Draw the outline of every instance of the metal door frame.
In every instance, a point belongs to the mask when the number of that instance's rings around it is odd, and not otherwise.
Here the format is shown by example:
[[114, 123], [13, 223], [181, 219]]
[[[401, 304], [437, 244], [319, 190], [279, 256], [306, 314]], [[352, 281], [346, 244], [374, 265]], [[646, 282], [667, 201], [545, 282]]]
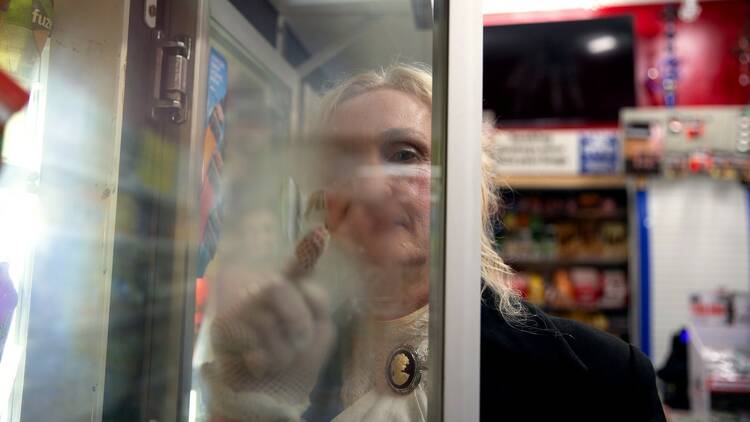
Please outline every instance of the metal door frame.
[[[188, 393], [183, 395], [184, 345], [192, 340], [192, 316], [187, 299], [194, 293], [194, 280], [190, 282], [187, 261], [192, 245], [191, 232], [178, 229], [188, 227], [195, 200], [191, 200], [191, 137], [193, 125], [188, 122], [174, 123], [166, 116], [155, 119], [152, 115], [156, 52], [162, 41], [155, 36], [159, 30], [163, 41], [181, 34], [195, 40], [199, 12], [197, 0], [135, 0], [130, 2], [130, 19], [128, 23], [128, 53], [122, 126], [123, 133], [128, 134], [123, 141], [123, 152], [129, 143], [141, 142], [146, 130], [159, 139], [159, 145], [173, 147], [175, 164], [174, 173], [168, 174], [162, 166], [163, 154], [171, 151], [157, 152], [150, 163], [144, 163], [156, 177], [167, 183], [169, 192], [152, 192], [154, 205], [148, 217], [151, 231], [140, 240], [148, 248], [150, 257], [143, 265], [148, 276], [144, 282], [145, 314], [141, 325], [137, 319], [130, 328], [112, 325], [112, 321], [132, 320], [135, 316], [127, 312], [114, 314], [117, 298], [113, 293], [108, 336], [108, 365], [116, 363], [117, 355], [110, 356], [117, 338], [123, 335], [137, 336], [143, 341], [140, 360], [140, 373], [125, 382], [107, 374], [103, 391], [106, 406], [110, 392], [124, 387], [128, 393], [126, 400], [138, 400], [129, 409], [138, 419], [159, 421], [178, 420], [187, 408]], [[188, 66], [186, 84], [190, 100], [195, 73], [194, 66]], [[155, 7], [156, 28], [147, 26], [148, 6]], [[195, 115], [193, 102], [188, 100], [186, 108], [189, 120]], [[118, 259], [116, 242], [114, 260]], [[191, 318], [188, 325], [186, 317], [189, 313]], [[129, 416], [117, 413], [118, 418]]]
[[433, 181], [440, 181], [444, 185], [437, 187], [445, 193], [443, 209], [433, 209], [433, 226], [444, 227], [444, 238], [434, 243], [431, 258], [441, 260], [433, 271], [443, 271], [442, 278], [433, 272], [430, 293], [430, 354], [431, 382], [429, 403], [441, 403], [430, 407], [429, 421], [479, 421], [480, 349], [480, 300], [481, 260], [480, 256], [481, 203], [482, 71], [482, 41], [483, 33], [481, 4], [480, 0], [465, 0], [453, 2], [449, 0], [435, 0], [434, 5], [434, 31], [433, 54], [434, 69], [433, 116], [433, 144], [442, 146], [443, 152], [433, 147], [433, 163], [437, 163], [444, 172], [442, 179], [433, 177]]
[[[452, 9], [450, 0], [437, 0], [435, 4], [433, 136], [440, 146], [433, 152], [436, 165], [436, 188], [445, 194], [444, 202], [434, 209], [434, 224], [445, 229], [441, 238], [433, 242], [432, 259], [438, 260], [431, 287], [430, 344], [431, 373], [430, 420], [475, 421], [479, 419], [480, 341], [480, 302], [481, 158], [482, 24], [481, 1], [465, 0]], [[192, 195], [199, 187], [200, 152], [205, 121], [202, 113], [193, 112], [205, 108], [207, 64], [211, 18], [227, 23], [225, 27], [250, 46], [260, 63], [290, 85], [293, 95], [292, 132], [298, 127], [301, 81], [296, 72], [264, 38], [225, 0], [197, 0], [167, 1], [169, 33], [189, 35], [194, 41], [193, 62], [189, 81], [192, 112], [184, 125], [166, 124], [163, 135], [177, 142], [190, 140], [183, 148], [178, 173], [186, 178], [176, 187], [180, 205], [176, 211], [177, 224], [191, 229], [174, 237], [175, 256], [170, 284], [173, 298], [170, 313], [170, 337], [160, 354], [179, 356], [169, 369], [168, 391], [159, 393], [160, 403], [152, 399], [147, 416], [163, 420], [188, 419], [192, 368], [195, 257], [198, 243], [196, 230], [190, 223], [197, 221], [198, 210]]]

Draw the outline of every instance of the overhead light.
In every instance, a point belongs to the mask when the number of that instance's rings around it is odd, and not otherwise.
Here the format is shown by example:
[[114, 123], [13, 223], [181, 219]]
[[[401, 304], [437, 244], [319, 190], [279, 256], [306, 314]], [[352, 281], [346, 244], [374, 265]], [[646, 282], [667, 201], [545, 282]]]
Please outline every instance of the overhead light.
[[701, 12], [701, 7], [698, 2], [698, 0], [683, 0], [683, 2], [679, 9], [678, 14], [681, 21], [688, 23], [693, 22], [697, 19]]
[[615, 37], [611, 35], [606, 35], [598, 37], [592, 39], [587, 42], [587, 48], [590, 53], [595, 54], [601, 54], [608, 51], [615, 49], [617, 45], [617, 41]]

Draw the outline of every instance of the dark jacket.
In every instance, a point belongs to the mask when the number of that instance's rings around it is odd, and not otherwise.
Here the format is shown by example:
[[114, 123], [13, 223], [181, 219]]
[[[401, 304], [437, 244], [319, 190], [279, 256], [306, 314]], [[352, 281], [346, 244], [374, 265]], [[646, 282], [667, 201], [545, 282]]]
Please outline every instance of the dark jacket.
[[[651, 363], [640, 351], [611, 335], [573, 321], [548, 316], [533, 306], [525, 304], [529, 314], [525, 320], [511, 325], [494, 308], [490, 299], [484, 298], [481, 310], [481, 374], [480, 411], [482, 421], [665, 421], [655, 384], [655, 377]], [[341, 365], [347, 354], [348, 337], [353, 325], [349, 319], [340, 332], [338, 347], [322, 372], [316, 386], [311, 395], [311, 406], [302, 417], [309, 422], [330, 421], [343, 410], [340, 398], [342, 379]]]
[[666, 421], [657, 392], [653, 368], [650, 361], [636, 348], [609, 334], [574, 321], [548, 316], [533, 306], [526, 305], [531, 315], [526, 321], [510, 325], [492, 306], [491, 300], [482, 304], [480, 414], [483, 421]]

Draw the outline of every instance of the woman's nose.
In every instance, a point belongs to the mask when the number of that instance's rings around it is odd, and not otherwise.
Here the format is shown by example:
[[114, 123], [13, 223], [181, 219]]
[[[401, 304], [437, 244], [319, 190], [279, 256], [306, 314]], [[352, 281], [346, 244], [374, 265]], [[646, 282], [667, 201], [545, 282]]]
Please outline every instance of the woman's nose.
[[365, 202], [374, 206], [382, 205], [382, 201], [392, 196], [393, 192], [392, 181], [393, 175], [389, 174], [389, 170], [386, 165], [380, 164], [370, 164], [358, 166], [352, 185], [352, 200]]
[[360, 165], [351, 170], [351, 174], [339, 183], [330, 187], [325, 194], [326, 212], [326, 227], [333, 233], [337, 231], [340, 225], [346, 218], [352, 208], [366, 209], [373, 211], [383, 208], [387, 208], [387, 199], [393, 195], [393, 190], [387, 172], [382, 165]]

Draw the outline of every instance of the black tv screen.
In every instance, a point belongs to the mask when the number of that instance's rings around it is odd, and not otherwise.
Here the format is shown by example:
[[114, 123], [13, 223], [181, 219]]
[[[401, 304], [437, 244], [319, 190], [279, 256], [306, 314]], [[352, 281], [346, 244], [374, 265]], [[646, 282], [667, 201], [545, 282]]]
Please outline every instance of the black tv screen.
[[617, 122], [620, 108], [635, 105], [634, 58], [634, 43], [632, 18], [625, 16], [588, 20], [513, 25], [485, 26], [484, 31], [484, 66], [483, 85], [484, 109], [493, 111], [499, 123], [509, 125], [527, 125], [584, 124]]

